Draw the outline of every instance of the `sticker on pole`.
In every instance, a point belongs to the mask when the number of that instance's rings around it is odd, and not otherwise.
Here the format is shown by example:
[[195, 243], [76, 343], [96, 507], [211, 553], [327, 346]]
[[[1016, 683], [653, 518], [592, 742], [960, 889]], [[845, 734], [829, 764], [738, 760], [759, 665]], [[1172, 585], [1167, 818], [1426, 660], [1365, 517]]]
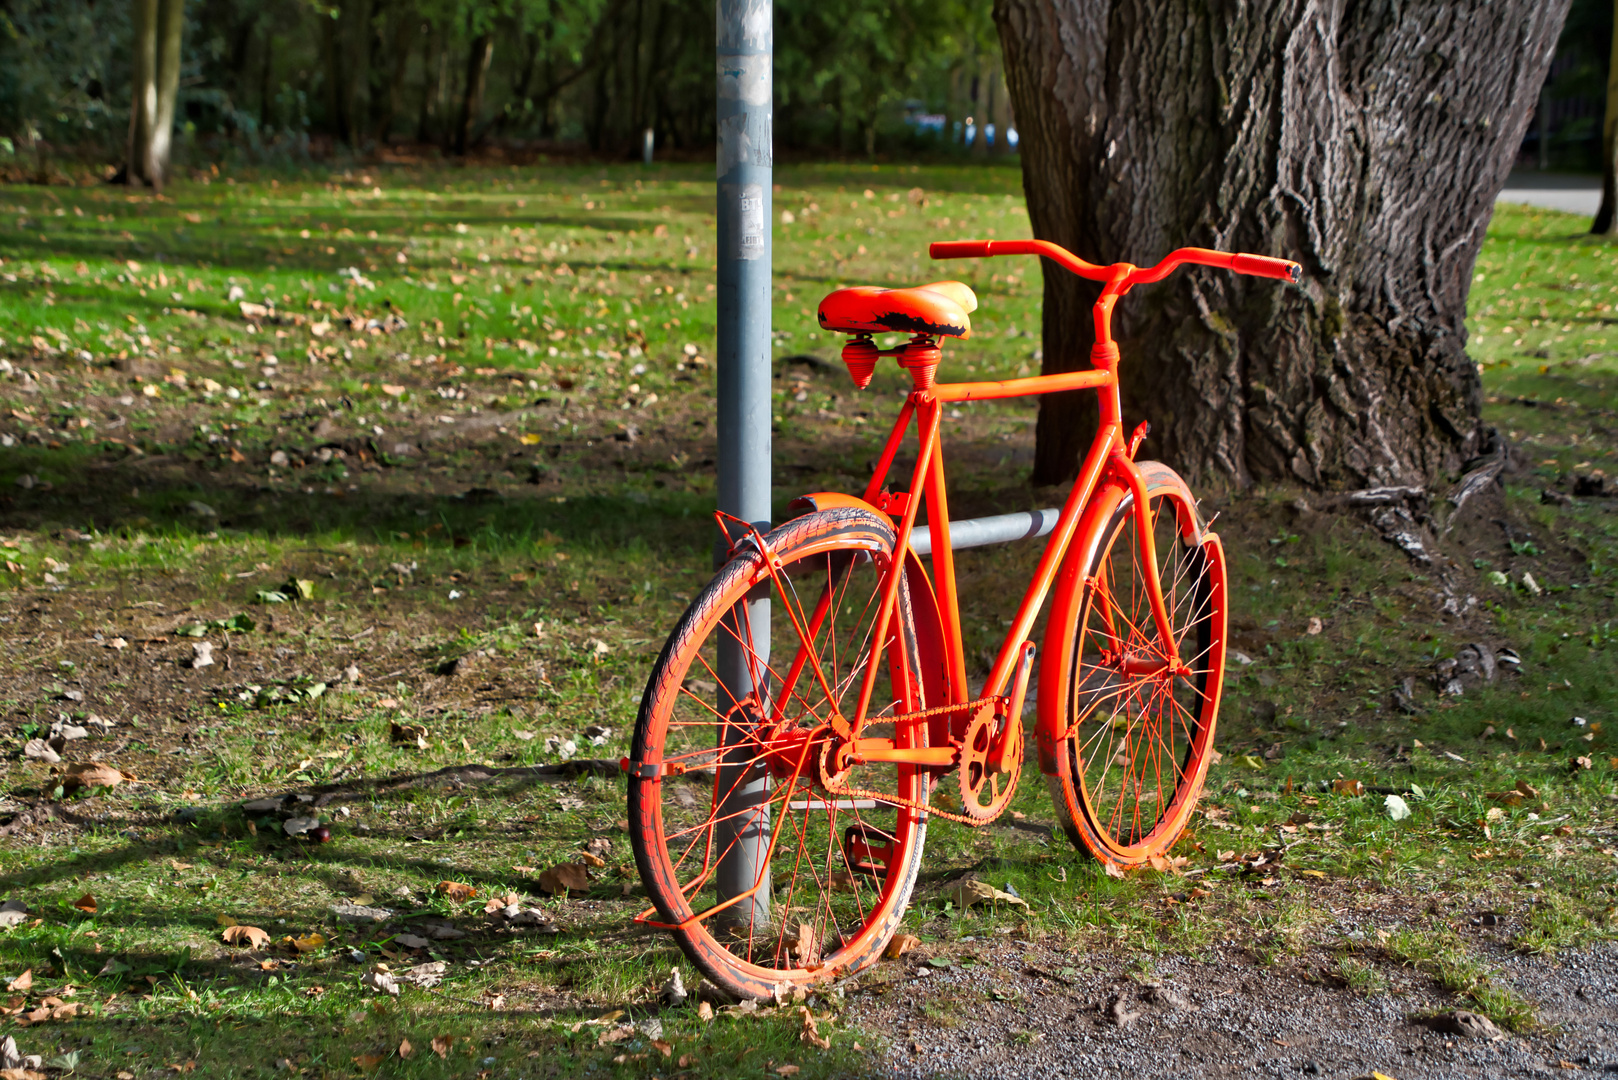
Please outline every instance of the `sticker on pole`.
[[738, 200], [731, 230], [731, 257], [742, 260], [755, 260], [764, 257], [767, 252], [763, 190], [762, 184], [721, 184], [724, 198]]

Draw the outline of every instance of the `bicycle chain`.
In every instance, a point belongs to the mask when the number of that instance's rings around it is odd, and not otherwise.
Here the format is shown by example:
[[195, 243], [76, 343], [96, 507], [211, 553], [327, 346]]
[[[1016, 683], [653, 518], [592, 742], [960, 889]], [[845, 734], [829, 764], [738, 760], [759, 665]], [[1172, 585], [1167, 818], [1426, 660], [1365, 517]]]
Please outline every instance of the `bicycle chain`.
[[918, 801], [904, 798], [891, 793], [879, 792], [873, 789], [853, 788], [841, 788], [827, 793], [834, 795], [869, 798], [880, 803], [906, 807], [928, 815], [934, 815], [974, 827], [980, 827], [989, 823], [995, 819], [982, 820], [974, 818], [969, 815], [946, 811]]
[[[892, 794], [863, 788], [828, 788], [828, 795], [869, 798], [881, 803], [909, 808], [925, 814], [937, 816], [973, 827], [981, 827], [999, 818], [979, 819], [963, 813], [956, 813]], [[989, 698], [939, 706], [894, 718], [887, 722], [912, 722], [970, 710], [987, 704], [1004, 705], [1010, 700], [997, 696]]]

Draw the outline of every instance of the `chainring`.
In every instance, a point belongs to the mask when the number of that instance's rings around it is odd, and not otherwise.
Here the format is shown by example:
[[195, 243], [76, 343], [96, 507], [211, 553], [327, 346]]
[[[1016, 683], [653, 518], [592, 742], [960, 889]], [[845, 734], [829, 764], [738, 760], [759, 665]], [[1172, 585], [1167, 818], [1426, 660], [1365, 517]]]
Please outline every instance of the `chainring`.
[[[976, 824], [986, 824], [996, 819], [1009, 805], [1015, 793], [1022, 766], [1022, 726], [1002, 714], [1002, 709], [996, 705], [982, 707], [968, 724], [965, 732], [956, 774], [963, 813]], [[1009, 746], [1004, 745], [1007, 739], [1015, 741]]]

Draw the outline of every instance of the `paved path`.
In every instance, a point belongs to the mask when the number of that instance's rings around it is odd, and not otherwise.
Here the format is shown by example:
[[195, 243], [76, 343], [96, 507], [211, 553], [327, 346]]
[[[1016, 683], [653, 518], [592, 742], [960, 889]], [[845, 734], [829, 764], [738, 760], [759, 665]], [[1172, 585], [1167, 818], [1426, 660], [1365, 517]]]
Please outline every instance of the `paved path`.
[[1548, 173], [1520, 170], [1511, 174], [1504, 189], [1496, 196], [1496, 202], [1520, 203], [1593, 217], [1599, 208], [1600, 198], [1600, 178], [1596, 176]]

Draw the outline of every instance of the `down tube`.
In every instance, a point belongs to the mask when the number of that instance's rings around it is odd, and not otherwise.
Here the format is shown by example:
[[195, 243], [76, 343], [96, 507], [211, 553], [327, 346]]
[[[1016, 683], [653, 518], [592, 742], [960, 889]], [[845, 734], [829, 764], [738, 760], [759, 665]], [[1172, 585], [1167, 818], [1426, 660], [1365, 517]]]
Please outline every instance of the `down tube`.
[[1007, 636], [985, 687], [985, 694], [1001, 695], [1009, 678], [1022, 641], [1026, 640], [1069, 545], [1087, 504], [1111, 455], [1116, 450], [1120, 428], [1109, 423], [1101, 429], [1088, 454]]

